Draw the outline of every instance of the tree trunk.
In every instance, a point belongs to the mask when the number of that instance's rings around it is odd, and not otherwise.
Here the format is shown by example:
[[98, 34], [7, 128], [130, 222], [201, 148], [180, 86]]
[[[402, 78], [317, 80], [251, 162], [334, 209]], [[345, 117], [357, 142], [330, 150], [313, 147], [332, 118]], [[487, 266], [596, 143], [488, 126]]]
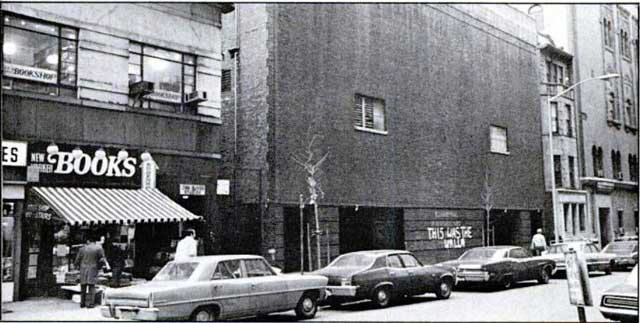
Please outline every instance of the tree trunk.
[[322, 266], [321, 265], [321, 232], [319, 222], [318, 208], [317, 203], [314, 202], [315, 223], [316, 242], [317, 250], [317, 267], [319, 270]]

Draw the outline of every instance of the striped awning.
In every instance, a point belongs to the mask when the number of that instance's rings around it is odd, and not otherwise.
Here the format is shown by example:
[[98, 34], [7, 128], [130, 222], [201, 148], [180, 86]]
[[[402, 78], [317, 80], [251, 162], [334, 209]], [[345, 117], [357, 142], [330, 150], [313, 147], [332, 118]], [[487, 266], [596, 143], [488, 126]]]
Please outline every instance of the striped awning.
[[70, 224], [75, 225], [107, 224], [114, 223], [125, 224], [132, 223], [169, 222], [193, 220], [200, 220], [200, 216], [195, 215], [176, 203], [157, 189], [114, 189], [80, 188], [42, 187], [35, 187], [31, 189], [61, 217]]

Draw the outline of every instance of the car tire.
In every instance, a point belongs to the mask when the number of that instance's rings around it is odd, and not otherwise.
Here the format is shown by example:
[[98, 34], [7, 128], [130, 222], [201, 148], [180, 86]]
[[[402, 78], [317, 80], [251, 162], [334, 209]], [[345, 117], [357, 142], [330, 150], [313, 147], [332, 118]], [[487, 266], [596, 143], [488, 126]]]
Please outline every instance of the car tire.
[[453, 283], [452, 279], [451, 279], [447, 277], [447, 278], [442, 279], [435, 289], [436, 298], [439, 299], [448, 299], [450, 296], [452, 292], [453, 287]]
[[211, 321], [215, 321], [217, 320], [217, 316], [215, 311], [210, 307], [199, 307], [191, 314], [190, 321], [204, 321], [206, 322]]
[[612, 271], [613, 271], [614, 263], [612, 262], [610, 263], [609, 263], [606, 267], [604, 271], [605, 275], [611, 275]]
[[538, 279], [538, 282], [541, 284], [548, 284], [551, 276], [551, 271], [549, 267], [543, 267], [540, 272]]
[[499, 283], [499, 287], [504, 290], [506, 290], [512, 287], [513, 283], [513, 277], [509, 275], [503, 277], [502, 278]]
[[389, 306], [392, 296], [391, 292], [391, 288], [388, 286], [383, 286], [376, 288], [372, 294], [372, 299], [373, 303], [376, 308], [383, 308]]
[[317, 303], [317, 296], [313, 293], [307, 292], [302, 295], [295, 309], [295, 313], [298, 319], [309, 319], [313, 318], [316, 314], [318, 308]]

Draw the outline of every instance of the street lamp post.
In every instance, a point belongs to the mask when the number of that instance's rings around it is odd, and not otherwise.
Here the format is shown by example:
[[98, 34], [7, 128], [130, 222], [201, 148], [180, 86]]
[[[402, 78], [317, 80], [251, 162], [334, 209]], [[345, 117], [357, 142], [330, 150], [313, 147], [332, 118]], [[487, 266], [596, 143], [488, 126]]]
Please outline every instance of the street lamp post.
[[552, 97], [547, 98], [548, 117], [549, 155], [549, 163], [550, 173], [549, 175], [551, 184], [552, 206], [552, 214], [554, 222], [554, 239], [557, 244], [559, 235], [558, 230], [558, 220], [556, 217], [556, 187], [554, 171], [553, 137], [551, 110], [551, 102], [585, 82], [593, 80], [601, 80], [620, 77], [620, 75], [616, 73], [606, 74], [601, 76], [588, 78], [576, 83]]

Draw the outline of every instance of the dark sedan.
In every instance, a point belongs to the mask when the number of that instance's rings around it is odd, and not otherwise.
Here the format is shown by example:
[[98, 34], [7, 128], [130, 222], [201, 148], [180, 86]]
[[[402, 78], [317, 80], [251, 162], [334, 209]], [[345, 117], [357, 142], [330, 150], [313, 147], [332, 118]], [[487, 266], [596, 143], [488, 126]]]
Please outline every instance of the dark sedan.
[[440, 265], [445, 265], [452, 266], [457, 269], [458, 284], [478, 284], [498, 286], [508, 290], [515, 282], [530, 280], [537, 280], [541, 283], [546, 284], [555, 270], [555, 261], [538, 257], [530, 257], [527, 251], [523, 248], [515, 246], [491, 246], [489, 247], [483, 247], [473, 248], [465, 252], [456, 260], [440, 263]]
[[392, 299], [407, 296], [424, 294], [428, 292], [435, 293], [438, 299], [444, 299], [448, 298], [455, 283], [455, 272], [453, 268], [430, 266], [423, 266], [419, 260], [410, 252], [401, 250], [375, 250], [349, 253], [340, 256], [326, 267], [314, 272], [314, 274], [325, 276], [329, 279], [327, 290], [328, 300], [333, 306], [337, 306], [344, 302], [366, 299], [370, 299], [378, 307], [385, 307], [389, 305]]
[[602, 253], [613, 254], [615, 255], [615, 268], [624, 268], [631, 267], [635, 266], [638, 262], [638, 241], [628, 240], [623, 241], [616, 241], [609, 243], [604, 249], [603, 247]]

